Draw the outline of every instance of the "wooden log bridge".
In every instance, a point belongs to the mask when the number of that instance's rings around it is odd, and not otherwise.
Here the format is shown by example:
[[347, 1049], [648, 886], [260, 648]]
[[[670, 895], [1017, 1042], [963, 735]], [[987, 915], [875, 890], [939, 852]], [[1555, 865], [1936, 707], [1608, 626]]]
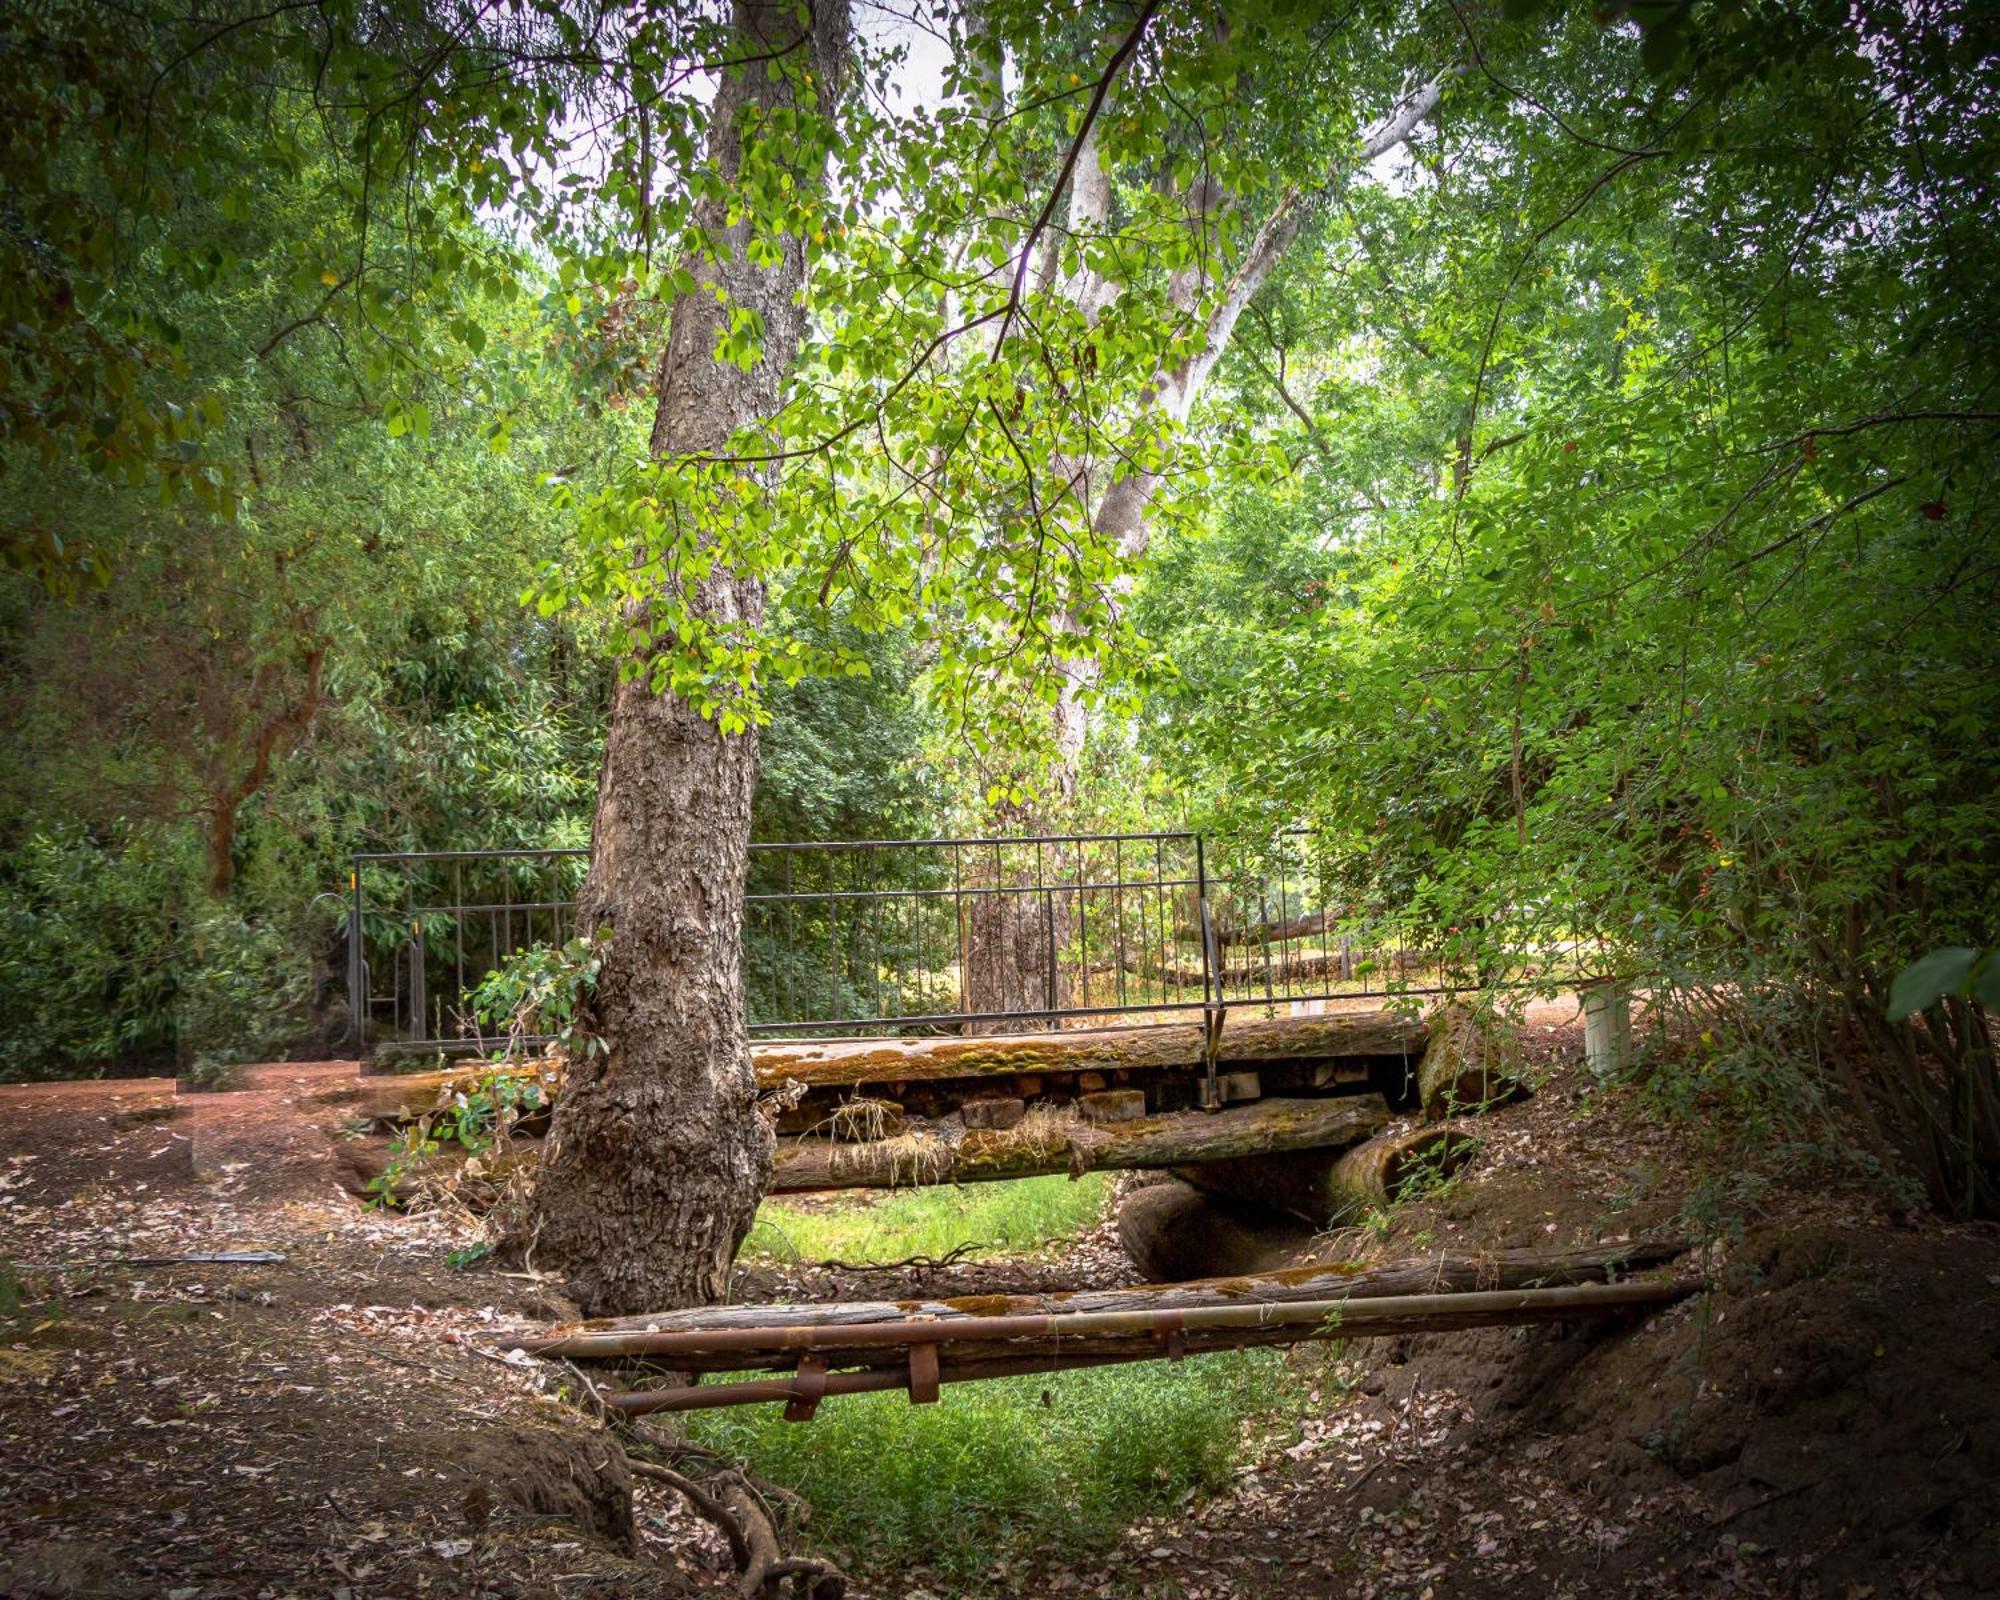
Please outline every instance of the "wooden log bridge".
[[[1209, 1065], [1206, 1029], [1194, 1022], [1011, 1036], [755, 1042], [751, 1056], [759, 1089], [783, 1100], [771, 1193], [963, 1182], [1127, 1168], [1172, 1168], [1206, 1161], [1350, 1146], [1370, 1137], [1390, 1119], [1383, 1091], [1397, 1092], [1410, 1080], [1429, 1033], [1423, 1020], [1381, 1009], [1345, 1014], [1232, 1019], [1222, 1031], [1215, 1067], [1223, 1108], [1195, 1110]], [[528, 1062], [356, 1079], [317, 1096], [365, 1131], [384, 1132], [416, 1121], [496, 1078], [538, 1078], [546, 1100], [561, 1094], [560, 1064]]]
[[[1201, 1070], [1206, 1064], [1206, 1037], [1201, 1023], [1173, 1023], [1077, 1031], [984, 1037], [939, 1036], [854, 1040], [752, 1041], [751, 1057], [758, 1088], [769, 1093], [795, 1083], [808, 1089], [911, 1085], [947, 1081], [981, 1084], [1006, 1079], [1099, 1076], [1109, 1081], [1122, 1073]], [[1302, 1063], [1320, 1064], [1388, 1059], [1415, 1061], [1429, 1034], [1425, 1021], [1382, 1009], [1330, 1015], [1230, 1019], [1220, 1040], [1219, 1065], [1224, 1070]], [[411, 1121], [458, 1091], [495, 1077], [543, 1075], [555, 1089], [560, 1078], [545, 1061], [476, 1065], [432, 1072], [370, 1077], [321, 1097], [351, 1103], [361, 1116], [394, 1121]]]
[[1685, 1249], [1678, 1241], [1559, 1252], [1513, 1252], [1487, 1259], [1448, 1258], [1366, 1270], [1335, 1266], [1148, 1288], [1048, 1296], [984, 1296], [944, 1301], [707, 1308], [593, 1323], [543, 1336], [506, 1340], [503, 1347], [554, 1359], [625, 1362], [655, 1359], [682, 1373], [793, 1369], [790, 1377], [616, 1392], [605, 1397], [610, 1407], [632, 1415], [784, 1400], [789, 1418], [806, 1421], [824, 1395], [906, 1388], [914, 1404], [935, 1400], [940, 1384], [1258, 1346], [1603, 1318], [1671, 1303], [1703, 1287], [1700, 1281], [1658, 1271]]

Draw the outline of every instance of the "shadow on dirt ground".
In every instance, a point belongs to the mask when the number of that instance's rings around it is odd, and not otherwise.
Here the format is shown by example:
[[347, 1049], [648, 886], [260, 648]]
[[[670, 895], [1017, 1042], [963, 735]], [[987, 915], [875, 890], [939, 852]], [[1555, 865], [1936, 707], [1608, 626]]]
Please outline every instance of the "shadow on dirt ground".
[[[719, 1540], [671, 1495], [634, 1481], [619, 1445], [569, 1399], [563, 1370], [504, 1362], [483, 1346], [492, 1332], [566, 1314], [555, 1287], [529, 1274], [446, 1264], [472, 1237], [464, 1222], [367, 1210], [341, 1189], [338, 1132], [304, 1103], [356, 1069], [332, 1062], [256, 1069], [238, 1093], [183, 1097], [159, 1080], [0, 1089], [8, 1141], [0, 1168], [0, 1421], [8, 1467], [0, 1504], [0, 1596], [674, 1596], [732, 1591]], [[1715, 1290], [1634, 1326], [1597, 1331], [1499, 1330], [1296, 1353], [1321, 1395], [1319, 1413], [1244, 1464], [1231, 1491], [1134, 1527], [1108, 1552], [1021, 1551], [980, 1587], [991, 1594], [1337, 1597], [1783, 1595], [1843, 1600], [2000, 1595], [2000, 1230], [1892, 1220], [1865, 1195], [1817, 1185], [1809, 1195], [1780, 1192], [1707, 1259]], [[1539, 1095], [1486, 1118], [1483, 1154], [1460, 1180], [1371, 1230], [1322, 1239], [1321, 1256], [1383, 1258], [1581, 1243], [1675, 1231], [1695, 1175], [1677, 1142], [1580, 1073], [1573, 1027], [1547, 1024], [1538, 1043], [1549, 1077]], [[924, 1293], [1128, 1278], [1101, 1231], [1065, 1258], [958, 1266], [908, 1283]], [[743, 1287], [754, 1295], [897, 1293], [884, 1277], [764, 1269]], [[854, 1593], [896, 1597], [949, 1594], [924, 1572], [859, 1572]], [[283, 1262], [233, 1267], [161, 1259], [217, 1249], [278, 1251]]]

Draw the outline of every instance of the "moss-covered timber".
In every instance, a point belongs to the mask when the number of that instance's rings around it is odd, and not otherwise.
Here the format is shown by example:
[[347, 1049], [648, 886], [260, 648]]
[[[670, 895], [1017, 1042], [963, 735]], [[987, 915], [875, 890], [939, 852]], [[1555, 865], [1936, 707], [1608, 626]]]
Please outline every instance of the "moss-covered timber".
[[1363, 1140], [1389, 1122], [1389, 1108], [1378, 1094], [1320, 1099], [1268, 1099], [1215, 1112], [1177, 1112], [1112, 1123], [1093, 1123], [1040, 1110], [1010, 1129], [963, 1129], [954, 1121], [922, 1125], [896, 1139], [850, 1144], [804, 1139], [779, 1141], [770, 1193], [986, 1181], [1105, 1169], [1153, 1169], [1258, 1153], [1346, 1146]]
[[[752, 1044], [752, 1062], [759, 1089], [774, 1089], [794, 1081], [808, 1088], [1126, 1070], [1195, 1070], [1204, 1065], [1203, 1031], [1199, 1024], [1171, 1024], [1033, 1035], [820, 1041], [759, 1041]], [[1367, 1057], [1414, 1057], [1422, 1051], [1428, 1032], [1423, 1022], [1385, 1010], [1326, 1015], [1229, 1020], [1218, 1053], [1222, 1065]], [[559, 1078], [546, 1063], [476, 1066], [412, 1075], [362, 1079], [315, 1096], [319, 1103], [348, 1106], [359, 1119], [408, 1122], [446, 1102], [453, 1095], [496, 1075], [541, 1074], [550, 1093], [559, 1088]]]
[[1454, 1003], [1434, 1013], [1429, 1038], [1417, 1071], [1419, 1095], [1426, 1116], [1436, 1120], [1455, 1114], [1474, 1113], [1519, 1093], [1519, 1045], [1504, 1020]]
[[1219, 1160], [1185, 1168], [1178, 1175], [1207, 1193], [1267, 1206], [1293, 1215], [1317, 1227], [1350, 1219], [1371, 1208], [1384, 1210], [1414, 1182], [1428, 1176], [1447, 1177], [1471, 1159], [1479, 1145], [1473, 1124], [1460, 1120], [1385, 1131], [1344, 1150], [1321, 1149]]
[[1243, 1305], [1277, 1305], [1340, 1298], [1356, 1300], [1459, 1291], [1510, 1290], [1607, 1282], [1659, 1268], [1685, 1252], [1685, 1242], [1669, 1240], [1543, 1251], [1505, 1251], [1486, 1256], [1443, 1256], [1366, 1267], [1347, 1262], [1154, 1286], [1035, 1294], [997, 1294], [926, 1300], [716, 1306], [595, 1320], [507, 1339], [502, 1344], [543, 1354], [614, 1358], [622, 1353], [615, 1339], [596, 1349], [586, 1335], [649, 1332], [671, 1333], [873, 1324], [902, 1318], [953, 1319], [1134, 1311], [1156, 1312]]
[[1334, 1162], [1328, 1181], [1329, 1196], [1336, 1202], [1329, 1216], [1388, 1206], [1417, 1184], [1451, 1176], [1476, 1154], [1480, 1140], [1466, 1123], [1447, 1122], [1385, 1132], [1349, 1149]]

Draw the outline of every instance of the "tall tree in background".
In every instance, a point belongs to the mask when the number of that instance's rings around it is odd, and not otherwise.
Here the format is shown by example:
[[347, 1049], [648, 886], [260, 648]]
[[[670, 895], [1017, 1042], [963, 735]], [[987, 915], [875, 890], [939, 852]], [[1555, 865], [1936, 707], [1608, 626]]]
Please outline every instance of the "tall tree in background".
[[[594, 991], [593, 1018], [605, 1052], [573, 1062], [548, 1140], [535, 1195], [536, 1259], [561, 1271], [578, 1304], [593, 1314], [717, 1300], [768, 1177], [773, 1134], [758, 1112], [745, 1028], [740, 945], [752, 798], [759, 769], [756, 725], [727, 729], [676, 689], [647, 600], [634, 600], [626, 620], [637, 650], [614, 698], [580, 925], [609, 936]], [[774, 416], [803, 332], [806, 241], [796, 232], [760, 233], [761, 218], [737, 193], [747, 140], [786, 140], [828, 110], [847, 65], [848, 16], [840, 0], [822, 0], [809, 12], [786, 1], [737, 0], [730, 55], [714, 99], [708, 158], [717, 182], [697, 206], [695, 225], [714, 241], [712, 260], [689, 264], [706, 279], [678, 293], [660, 373], [652, 452], [661, 462], [716, 457]], [[695, 577], [680, 618], [726, 637], [755, 633], [764, 620], [765, 577], [719, 560]], [[754, 519], [762, 485], [756, 466], [726, 464], [697, 491], [738, 497], [737, 514]], [[812, 189], [824, 183], [825, 148], [808, 136], [796, 181]], [[717, 359], [737, 335], [743, 359]]]

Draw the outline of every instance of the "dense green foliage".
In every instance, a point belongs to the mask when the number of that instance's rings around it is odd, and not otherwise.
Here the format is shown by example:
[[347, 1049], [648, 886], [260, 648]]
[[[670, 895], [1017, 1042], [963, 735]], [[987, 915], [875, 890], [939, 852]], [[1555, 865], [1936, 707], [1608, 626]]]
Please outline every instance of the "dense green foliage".
[[[805, 337], [780, 410], [714, 454], [648, 456], [644, 397], [674, 297], [700, 293], [719, 246], [691, 218], [722, 181], [703, 153], [704, 91], [715, 70], [806, 73], [799, 59], [731, 60], [721, 8], [528, 3], [501, 17], [453, 2], [209, 12], [72, 0], [9, 17], [0, 203], [0, 645], [6, 664], [0, 1049], [15, 1073], [165, 1055], [214, 1060], [276, 1048], [333, 992], [341, 863], [352, 848], [582, 841], [611, 675], [642, 672], [735, 728], [768, 721], [765, 836], [906, 832], [952, 822], [1201, 823], [1251, 848], [1277, 824], [1307, 826], [1330, 901], [1400, 920], [1462, 973], [1505, 973], [1530, 941], [1576, 943], [1593, 971], [1640, 977], [1702, 1046], [1655, 1086], [1669, 1106], [1727, 1097], [1736, 1122], [1776, 1138], [1823, 1140], [1827, 1111], [1868, 1109], [1865, 1155], [1961, 1210], [2000, 1209], [2000, 1086], [1969, 978], [1891, 1024], [1890, 982], [1926, 952], [1991, 947], [1996, 861], [1994, 468], [2000, 46], [1989, 8], [1947, 4], [1439, 5], [1052, 8], [1017, 0], [942, 9], [943, 81], [912, 92], [909, 65], [865, 30], [851, 75], [745, 135], [729, 206], [755, 260], [806, 240]], [[716, 628], [698, 598], [717, 563], [772, 586], [764, 625]], [[751, 364], [765, 329], [736, 307], [714, 357]]]
[[[1595, 971], [1639, 975], [1723, 1035], [1703, 1071], [1761, 1114], [1797, 1113], [1827, 1093], [1800, 1063], [1913, 1048], [1879, 1029], [1890, 977], [1928, 949], [1990, 939], [1999, 851], [1993, 499], [2000, 346], [1986, 310], [2000, 281], [1994, 38], [1980, 18], [1923, 8], [1864, 8], [1851, 29], [1811, 14], [1770, 17], [1754, 35], [1696, 31], [1694, 51], [1652, 82], [1621, 37], [1581, 25], [1487, 34], [1483, 103], [1446, 117], [1405, 185], [1329, 221], [1316, 253], [1270, 294], [1234, 369], [1236, 404], [1284, 431], [1298, 470], [1278, 485], [1247, 487], [1163, 557], [1140, 608], [1144, 624], [1170, 645], [1180, 679], [1154, 706], [1152, 744], [1219, 824], [1311, 823], [1336, 900], [1396, 909], [1474, 968], [1538, 930], [1592, 940]], [[1934, 1191], [2000, 1202], [1978, 1168], [2000, 1159], [1988, 1043], [1969, 1014], [1913, 1046], [1948, 1058], [1947, 1077], [1913, 1093], [1900, 1061], [1871, 1081]]]

